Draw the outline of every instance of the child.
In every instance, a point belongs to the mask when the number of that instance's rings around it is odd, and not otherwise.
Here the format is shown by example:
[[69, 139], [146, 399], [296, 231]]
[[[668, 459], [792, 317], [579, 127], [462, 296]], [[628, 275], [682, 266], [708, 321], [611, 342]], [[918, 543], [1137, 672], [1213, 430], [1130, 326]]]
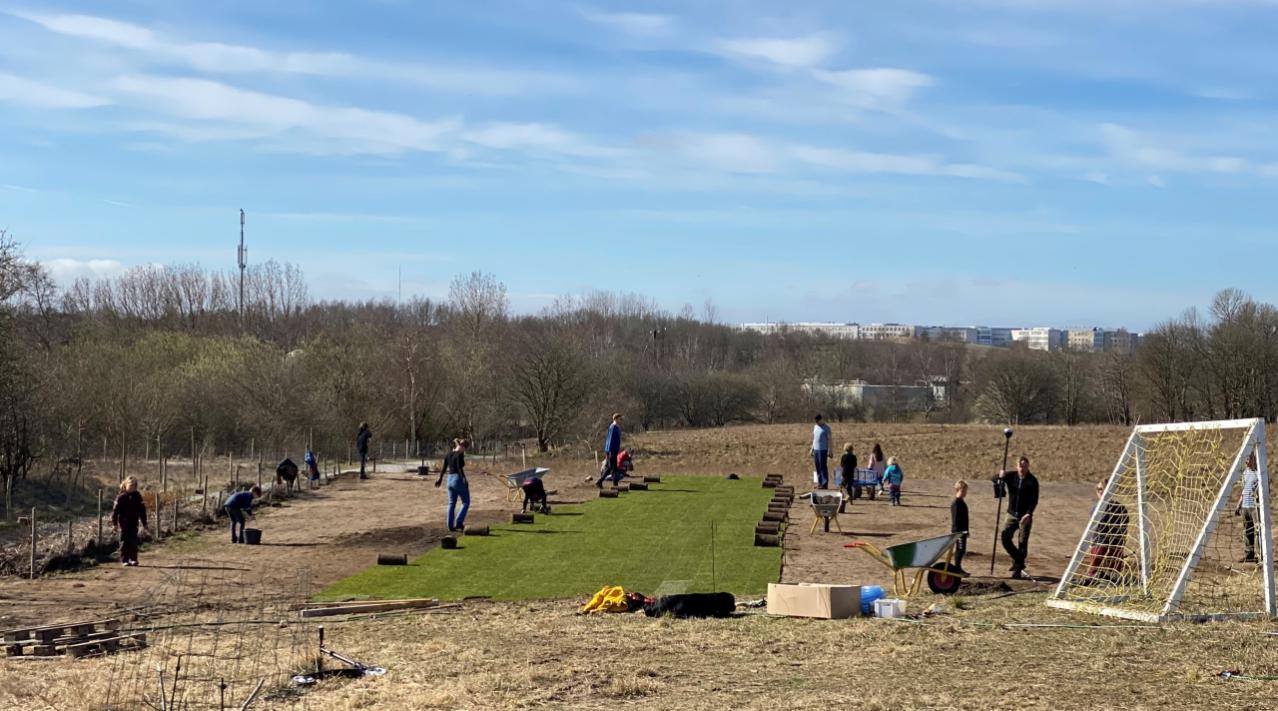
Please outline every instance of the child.
[[244, 543], [245, 514], [251, 517], [253, 516], [252, 508], [253, 500], [261, 495], [261, 488], [255, 485], [249, 491], [241, 491], [231, 495], [224, 503], [224, 507], [230, 519], [231, 537], [231, 543]]
[[903, 480], [903, 471], [899, 465], [895, 456], [887, 459], [887, 467], [883, 475], [882, 483], [888, 487], [891, 505], [896, 506], [900, 505], [900, 500], [901, 484]]
[[628, 449], [623, 449], [617, 456], [616, 468], [621, 475], [617, 478], [628, 476], [633, 471], [634, 467], [633, 459], [632, 455]]
[[113, 504], [111, 521], [119, 532], [121, 545], [121, 561], [123, 566], [138, 566], [137, 560], [139, 543], [138, 526], [148, 531], [145, 503], [138, 489], [137, 479], [129, 475], [120, 484], [120, 491]]
[[845, 443], [840, 460], [841, 475], [842, 477], [841, 487], [845, 493], [840, 509], [841, 513], [845, 511], [847, 502], [854, 498], [854, 487], [853, 483], [858, 462], [851, 443]]
[[954, 550], [954, 564], [962, 575], [968, 575], [961, 566], [966, 551], [969, 525], [968, 508], [965, 501], [968, 485], [965, 480], [957, 480], [954, 486], [955, 497], [951, 505], [951, 533], [963, 533], [956, 543]]
[[317, 459], [312, 449], [307, 447], [304, 457], [304, 461], [307, 467], [308, 476], [311, 481], [318, 481], [320, 478]]

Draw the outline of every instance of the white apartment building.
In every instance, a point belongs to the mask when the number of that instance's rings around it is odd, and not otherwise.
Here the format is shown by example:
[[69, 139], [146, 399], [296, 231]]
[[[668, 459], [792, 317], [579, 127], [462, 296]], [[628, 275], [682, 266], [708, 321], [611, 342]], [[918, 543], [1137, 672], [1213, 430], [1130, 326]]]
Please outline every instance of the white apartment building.
[[919, 337], [922, 329], [916, 326], [905, 324], [887, 323], [889, 324], [869, 324], [860, 326], [860, 340], [906, 340]]
[[836, 338], [855, 340], [860, 337], [860, 325], [853, 323], [823, 322], [799, 322], [795, 323], [775, 322], [765, 322], [761, 323], [742, 323], [738, 329], [745, 331], [753, 331], [765, 334], [773, 334], [785, 331], [796, 333], [821, 334]]
[[1011, 329], [1012, 342], [1025, 342], [1028, 348], [1033, 350], [1052, 351], [1059, 350], [1064, 342], [1062, 330], [1048, 327], [1037, 327], [1033, 328]]

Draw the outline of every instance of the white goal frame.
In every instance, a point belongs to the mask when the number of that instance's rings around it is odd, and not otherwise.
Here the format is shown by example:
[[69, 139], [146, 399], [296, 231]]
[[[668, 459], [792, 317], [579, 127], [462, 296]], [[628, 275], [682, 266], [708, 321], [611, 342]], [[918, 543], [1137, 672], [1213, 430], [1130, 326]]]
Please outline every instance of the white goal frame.
[[[1148, 589], [1151, 566], [1149, 546], [1149, 523], [1144, 499], [1143, 436], [1147, 434], [1201, 430], [1246, 430], [1243, 443], [1234, 457], [1230, 470], [1216, 496], [1214, 504], [1178, 574], [1171, 594], [1159, 612], [1132, 610], [1095, 601], [1063, 600], [1066, 590], [1086, 555], [1090, 535], [1098, 526], [1103, 513], [1101, 506], [1095, 507], [1078, 545], [1051, 598], [1045, 602], [1049, 607], [1083, 611], [1120, 618], [1159, 623], [1175, 619], [1196, 620], [1270, 618], [1277, 616], [1270, 516], [1270, 499], [1265, 438], [1265, 421], [1257, 418], [1135, 426], [1107, 483], [1102, 500], [1108, 499], [1127, 463], [1134, 458], [1137, 483], [1137, 516], [1139, 566], [1142, 585]], [[1204, 545], [1210, 538], [1221, 515], [1229, 505], [1228, 497], [1244, 471], [1249, 453], [1254, 450], [1257, 458], [1259, 518], [1257, 536], [1260, 540], [1265, 612], [1226, 612], [1186, 615], [1176, 613], [1190, 577], [1202, 557]], [[1114, 598], [1112, 602], [1121, 603], [1123, 598]]]

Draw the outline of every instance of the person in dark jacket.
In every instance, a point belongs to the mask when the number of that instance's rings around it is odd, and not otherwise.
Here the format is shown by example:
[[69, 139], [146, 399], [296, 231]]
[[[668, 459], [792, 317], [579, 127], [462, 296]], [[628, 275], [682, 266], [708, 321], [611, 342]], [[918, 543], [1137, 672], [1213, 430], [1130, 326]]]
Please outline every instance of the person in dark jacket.
[[845, 493], [840, 508], [840, 513], [845, 511], [847, 503], [854, 499], [854, 483], [858, 461], [851, 443], [845, 443], [840, 460], [841, 476], [841, 487]]
[[[1092, 539], [1092, 544], [1089, 550], [1092, 558], [1087, 577], [1090, 581], [1102, 580], [1115, 583], [1119, 582], [1122, 574], [1129, 520], [1128, 509], [1112, 497], [1108, 502], [1104, 502]], [[1096, 485], [1095, 491], [1100, 507], [1106, 490], [1106, 480], [1099, 480]]]
[[231, 535], [232, 543], [244, 543], [244, 530], [246, 522], [245, 516], [253, 517], [252, 506], [253, 500], [261, 495], [262, 491], [258, 486], [253, 486], [250, 490], [237, 492], [227, 498], [223, 506], [227, 513], [230, 520]]
[[1008, 499], [1008, 514], [1001, 533], [1001, 542], [1013, 561], [1010, 571], [1013, 579], [1023, 578], [1034, 514], [1039, 498], [1039, 487], [1037, 479], [1030, 471], [1030, 463], [1027, 456], [1021, 455], [1015, 471], [1000, 471], [995, 475], [994, 480], [1002, 480], [1006, 487]]
[[954, 552], [954, 564], [964, 576], [968, 574], [962, 567], [962, 562], [966, 552], [969, 526], [969, 513], [965, 499], [968, 489], [968, 483], [963, 480], [958, 480], [954, 487], [955, 496], [951, 505], [951, 532], [964, 534], [956, 541]]
[[369, 447], [369, 442], [372, 436], [371, 430], [366, 422], [361, 422], [356, 440], [356, 447], [360, 462], [360, 468], [359, 479], [367, 479], [366, 470], [366, 464], [368, 459]]
[[118, 530], [121, 544], [121, 561], [123, 566], [137, 566], [139, 542], [138, 527], [148, 530], [145, 503], [138, 489], [137, 480], [130, 475], [121, 482], [119, 492], [113, 503], [111, 521], [113, 526]]
[[[448, 499], [447, 527], [450, 532], [463, 530], [465, 519], [469, 509], [470, 499], [468, 483], [465, 473], [465, 453], [470, 443], [465, 439], [454, 439], [454, 449], [445, 456], [439, 475], [435, 483], [436, 488], [440, 486], [445, 475], [448, 477], [447, 489]], [[460, 499], [461, 505], [460, 512], [456, 512], [456, 504]]]

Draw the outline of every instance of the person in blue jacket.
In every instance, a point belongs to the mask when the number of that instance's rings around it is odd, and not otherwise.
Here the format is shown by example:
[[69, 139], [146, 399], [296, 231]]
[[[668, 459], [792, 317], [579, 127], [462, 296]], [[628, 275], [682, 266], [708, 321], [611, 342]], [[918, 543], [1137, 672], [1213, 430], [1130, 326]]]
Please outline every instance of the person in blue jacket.
[[244, 543], [245, 516], [253, 516], [252, 507], [254, 499], [261, 496], [262, 492], [261, 487], [254, 486], [249, 490], [236, 492], [227, 498], [223, 506], [230, 519], [231, 543]]
[[614, 485], [619, 481], [623, 473], [617, 466], [616, 456], [621, 452], [621, 437], [620, 422], [623, 417], [621, 413], [613, 413], [612, 421], [608, 429], [604, 444], [604, 459], [599, 478], [596, 483], [596, 488], [602, 488], [604, 481], [611, 477]]

